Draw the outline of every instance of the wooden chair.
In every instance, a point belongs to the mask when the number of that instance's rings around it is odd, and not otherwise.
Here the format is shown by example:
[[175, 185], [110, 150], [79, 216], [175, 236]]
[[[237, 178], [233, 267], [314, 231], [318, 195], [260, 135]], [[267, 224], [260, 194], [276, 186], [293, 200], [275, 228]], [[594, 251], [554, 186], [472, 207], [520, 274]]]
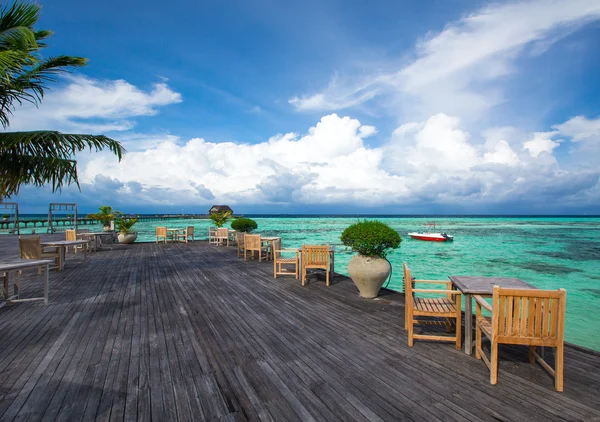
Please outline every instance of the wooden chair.
[[212, 244], [217, 245], [218, 243], [216, 236], [216, 228], [214, 227], [209, 227], [209, 236], [208, 241], [209, 239], [209, 244]]
[[46, 248], [41, 248], [41, 239], [39, 235], [37, 236], [19, 236], [20, 255], [21, 259], [29, 259], [34, 260], [47, 259], [54, 260], [55, 264], [50, 268], [57, 268], [59, 271], [62, 267], [61, 256], [58, 247]]
[[[73, 241], [78, 240], [77, 238], [77, 234], [76, 230], [72, 229], [69, 229], [65, 230], [65, 240], [69, 241]], [[82, 248], [75, 245], [73, 246], [72, 246], [74, 253], [77, 253], [77, 249]], [[65, 251], [68, 252], [68, 246]]]
[[[430, 280], [413, 280], [411, 276], [411, 272], [406, 263], [404, 263], [405, 309], [405, 327], [408, 331], [408, 344], [411, 348], [415, 339], [450, 342], [454, 342], [457, 350], [461, 350], [461, 292], [456, 290], [452, 290], [452, 281]], [[414, 334], [414, 325], [417, 324], [421, 325], [432, 324], [436, 325], [445, 323], [447, 330], [451, 330], [452, 319], [454, 321], [456, 329], [455, 336], [436, 335], [424, 334]], [[416, 289], [412, 286], [417, 283], [428, 284], [441, 284], [446, 286], [446, 290], [434, 289]], [[443, 298], [435, 298], [415, 297], [413, 293], [442, 294], [447, 296]], [[445, 321], [426, 319], [416, 319], [416, 317], [425, 317], [444, 318]]]
[[180, 234], [178, 233], [176, 238], [179, 242], [180, 239], [186, 243], [188, 243], [188, 240], [191, 235], [192, 241], [194, 241], [194, 226], [187, 226], [186, 230], [184, 232]]
[[307, 271], [309, 269], [324, 269], [326, 272], [326, 286], [330, 286], [330, 272], [333, 272], [333, 262], [330, 258], [330, 250], [329, 245], [302, 245], [301, 252], [301, 265], [302, 285], [306, 285]]
[[218, 245], [224, 245], [229, 246], [229, 230], [226, 228], [217, 228], [216, 231], [216, 240]]
[[[299, 255], [297, 249], [282, 249], [281, 240], [282, 239], [274, 240], [274, 247], [272, 252], [273, 256], [274, 268], [274, 278], [277, 278], [278, 275], [295, 275], [296, 279], [300, 278], [299, 277]], [[294, 257], [286, 257], [282, 255], [284, 254], [290, 255], [294, 253]], [[293, 265], [294, 268], [292, 272], [288, 267]]]
[[[77, 231], [77, 230], [72, 229], [68, 229], [65, 231], [66, 235], [66, 240], [68, 241], [83, 240], [82, 238]], [[87, 238], [88, 242], [87, 244], [76, 245], [72, 246], [74, 253], [77, 253], [78, 249], [83, 251], [84, 247], [88, 252], [91, 248], [91, 240]], [[68, 252], [68, 248], [66, 248], [67, 253]]]
[[266, 249], [262, 245], [261, 236], [257, 234], [258, 235], [252, 235], [245, 232], [243, 243], [244, 241], [244, 260], [247, 260], [247, 252], [251, 253], [254, 259], [254, 253], [258, 251], [259, 258], [259, 262], [263, 261], [262, 260], [262, 255], [264, 251], [266, 255]]
[[[566, 293], [565, 289], [551, 290], [519, 289], [502, 288], [494, 286], [491, 306], [480, 296], [474, 296], [476, 300], [476, 359], [482, 359], [490, 371], [490, 384], [496, 384], [498, 368], [498, 344], [522, 345], [529, 346], [529, 362], [533, 365], [536, 361], [555, 378], [555, 390], [563, 392], [564, 334], [564, 322], [566, 306]], [[535, 351], [538, 346], [556, 348], [554, 369]], [[482, 333], [491, 341], [491, 358], [487, 358], [482, 349]], [[491, 318], [482, 315], [482, 307], [492, 313]]]
[[167, 227], [165, 226], [160, 226], [156, 227], [156, 243], [159, 243], [159, 241], [164, 242], [166, 245], [167, 241]]
[[238, 258], [241, 257], [242, 254], [244, 250], [244, 241], [245, 233], [243, 232], [236, 232], [235, 234], [237, 250], [237, 254]]

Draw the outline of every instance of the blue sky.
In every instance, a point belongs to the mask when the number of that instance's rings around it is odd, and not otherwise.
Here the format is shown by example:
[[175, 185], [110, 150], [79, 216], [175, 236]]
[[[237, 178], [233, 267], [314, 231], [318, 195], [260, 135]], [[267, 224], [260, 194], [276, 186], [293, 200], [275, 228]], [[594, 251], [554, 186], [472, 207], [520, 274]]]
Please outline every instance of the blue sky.
[[599, 214], [600, 102], [600, 4], [595, 0], [542, 0], [498, 2], [456, 0], [379, 2], [325, 1], [286, 2], [254, 1], [100, 2], [40, 1], [43, 8], [38, 27], [55, 31], [45, 53], [79, 55], [89, 58], [89, 65], [55, 85], [39, 109], [26, 106], [15, 111], [10, 130], [56, 129], [66, 132], [103, 133], [124, 143], [129, 152], [121, 164], [106, 154], [82, 154], [78, 157], [82, 191], [68, 187], [60, 196], [45, 189], [24, 188], [18, 198], [23, 212], [44, 212], [49, 202], [75, 201], [86, 211], [107, 203], [127, 212], [204, 212], [213, 203], [228, 203], [238, 212], [427, 213], [516, 213]]

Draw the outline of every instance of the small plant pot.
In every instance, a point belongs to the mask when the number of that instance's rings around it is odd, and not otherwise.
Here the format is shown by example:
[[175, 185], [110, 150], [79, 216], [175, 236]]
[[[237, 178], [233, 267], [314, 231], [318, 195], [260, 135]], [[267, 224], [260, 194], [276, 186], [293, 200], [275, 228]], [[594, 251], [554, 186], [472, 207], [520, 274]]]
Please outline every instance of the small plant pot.
[[353, 257], [348, 264], [348, 273], [358, 289], [362, 298], [371, 299], [376, 298], [383, 284], [389, 276], [391, 271], [391, 267], [388, 261], [382, 258], [365, 256], [360, 254]]
[[118, 235], [118, 239], [119, 243], [124, 244], [131, 244], [135, 242], [138, 236], [138, 232], [129, 232], [131, 233], [123, 234], [119, 233]]

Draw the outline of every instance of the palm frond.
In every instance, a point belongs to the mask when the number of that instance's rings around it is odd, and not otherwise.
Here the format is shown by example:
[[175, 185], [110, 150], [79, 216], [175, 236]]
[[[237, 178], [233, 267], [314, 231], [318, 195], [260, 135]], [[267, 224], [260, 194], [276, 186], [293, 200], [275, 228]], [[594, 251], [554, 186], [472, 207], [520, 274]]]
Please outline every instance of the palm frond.
[[37, 187], [49, 183], [54, 191], [61, 190], [64, 185], [69, 185], [74, 183], [79, 187], [78, 175], [74, 155], [79, 152], [89, 148], [90, 151], [99, 151], [108, 148], [120, 161], [125, 151], [119, 142], [104, 136], [66, 134], [50, 131], [38, 131], [34, 132], [12, 132], [0, 133], [0, 197], [10, 196], [17, 193], [22, 184], [32, 184]]
[[3, 31], [9, 28], [18, 27], [32, 27], [37, 22], [41, 8], [41, 6], [35, 3], [14, 2], [11, 6], [6, 6], [0, 10], [0, 31]]

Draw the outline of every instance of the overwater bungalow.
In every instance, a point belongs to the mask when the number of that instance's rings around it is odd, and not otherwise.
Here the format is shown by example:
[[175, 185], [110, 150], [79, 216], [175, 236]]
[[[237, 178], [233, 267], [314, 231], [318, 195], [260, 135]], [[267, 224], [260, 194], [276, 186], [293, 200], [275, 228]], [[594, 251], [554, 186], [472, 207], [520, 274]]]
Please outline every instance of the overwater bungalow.
[[[419, 342], [408, 348], [404, 320], [404, 295], [387, 290], [376, 300], [362, 300], [348, 278], [335, 273], [328, 288], [318, 275], [303, 287], [294, 277], [273, 277], [273, 265], [238, 259], [236, 250], [197, 241], [186, 243], [120, 245], [91, 254], [84, 263], [78, 255], [69, 255], [63, 272], [51, 271], [49, 303], [31, 302], [7, 304], [0, 309], [0, 419], [163, 421], [188, 420], [266, 420], [289, 421], [413, 420], [524, 421], [600, 420], [600, 353], [569, 345], [565, 349], [564, 393], [555, 392], [553, 378], [536, 365], [529, 365], [526, 348], [502, 347], [498, 385], [490, 385], [488, 369], [479, 361], [447, 343]], [[38, 295], [41, 287], [37, 273], [23, 274], [20, 287], [22, 297]], [[1, 236], [0, 252], [6, 259], [19, 256], [17, 236]], [[58, 239], [56, 235], [43, 235], [43, 239]]]

